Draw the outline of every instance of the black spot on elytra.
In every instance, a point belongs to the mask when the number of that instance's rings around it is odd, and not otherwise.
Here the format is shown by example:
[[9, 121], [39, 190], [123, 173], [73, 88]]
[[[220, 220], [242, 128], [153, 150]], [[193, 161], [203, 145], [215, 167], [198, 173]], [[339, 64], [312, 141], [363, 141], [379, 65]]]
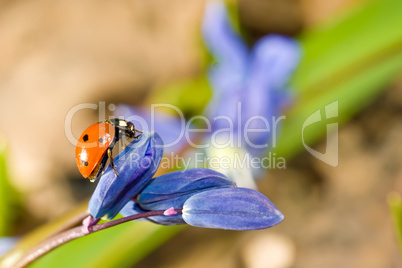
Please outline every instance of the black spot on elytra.
[[86, 135], [83, 136], [83, 140], [84, 142], [88, 141], [89, 137], [87, 133]]
[[88, 166], [89, 163], [86, 161], [82, 161], [84, 165], [84, 166]]
[[101, 138], [99, 138], [99, 142], [102, 143], [104, 143], [104, 140]]

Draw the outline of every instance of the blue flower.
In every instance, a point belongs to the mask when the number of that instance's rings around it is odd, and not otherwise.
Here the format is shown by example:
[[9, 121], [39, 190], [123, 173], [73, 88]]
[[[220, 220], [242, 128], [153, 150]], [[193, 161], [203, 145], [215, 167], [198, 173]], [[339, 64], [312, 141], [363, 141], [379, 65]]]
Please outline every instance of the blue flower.
[[[182, 214], [177, 214], [170, 216], [154, 216], [147, 219], [158, 224], [168, 225], [187, 224], [197, 227], [234, 230], [254, 230], [268, 228], [278, 224], [283, 221], [284, 216], [267, 197], [255, 190], [246, 188], [239, 188], [228, 185], [227, 186], [213, 187], [201, 190], [195, 189], [191, 192], [188, 192], [173, 208], [178, 209], [182, 209]], [[149, 211], [141, 207], [141, 202], [137, 203], [130, 201], [121, 212], [124, 216], [128, 216]], [[173, 203], [177, 202], [177, 198], [171, 193], [171, 201], [168, 196], [163, 196], [164, 201], [160, 202], [158, 209], [168, 210]]]
[[131, 199], [141, 192], [150, 181], [158, 169], [163, 153], [163, 143], [158, 134], [154, 133], [144, 132], [138, 140], [136, 140], [127, 146], [114, 160], [119, 177], [116, 176], [112, 168], [109, 166], [101, 178], [89, 202], [89, 211], [94, 218], [106, 217], [110, 219], [114, 218], [125, 205]]
[[[293, 39], [277, 35], [262, 37], [251, 50], [230, 24], [225, 6], [222, 2], [214, 1], [207, 4], [202, 25], [202, 30], [205, 42], [217, 62], [209, 71], [209, 78], [213, 91], [213, 96], [205, 112], [211, 124], [212, 132], [204, 138], [210, 146], [204, 150], [197, 149], [192, 157], [202, 152], [205, 157], [223, 163], [222, 159], [229, 160], [229, 165], [216, 167], [208, 163], [210, 167], [222, 173], [241, 187], [256, 188], [254, 177], [257, 170], [248, 163], [244, 165], [236, 165], [236, 161], [243, 163], [248, 156], [259, 157], [268, 149], [276, 130], [276, 122], [291, 98], [287, 88], [287, 82], [300, 59], [300, 45]], [[138, 129], [146, 131], [157, 131], [162, 136], [146, 134], [138, 141], [129, 146], [115, 161], [117, 166], [122, 166], [123, 170], [120, 178], [116, 179], [110, 167], [105, 173], [90, 201], [89, 209], [93, 216], [113, 218], [122, 208], [129, 214], [159, 209], [182, 208], [186, 200], [213, 188], [221, 188], [215, 185], [219, 179], [209, 171], [194, 170], [178, 173], [172, 173], [150, 180], [156, 171], [157, 165], [146, 167], [130, 164], [130, 169], [124, 170], [123, 164], [125, 155], [130, 155], [134, 152], [150, 162], [159, 164], [164, 150], [155, 148], [153, 144], [162, 144], [162, 138], [168, 152], [180, 153], [187, 144], [184, 120], [158, 111], [153, 114], [146, 109], [120, 105], [115, 112], [116, 116], [121, 117], [134, 123]], [[183, 223], [182, 214], [173, 216], [158, 216], [150, 218], [156, 222], [167, 224]], [[210, 186], [206, 187], [199, 184], [204, 175], [211, 176]], [[127, 202], [138, 195], [137, 203]], [[201, 215], [191, 214], [190, 219], [203, 217]], [[237, 211], [241, 215], [248, 213]], [[240, 194], [245, 191], [235, 190]], [[216, 146], [227, 143], [227, 146]], [[143, 141], [145, 145], [139, 145]], [[194, 168], [198, 164], [193, 163]], [[224, 188], [230, 188], [227, 184]], [[245, 193], [251, 198], [249, 193]]]
[[163, 209], [165, 210], [171, 207], [177, 208], [181, 208], [186, 200], [192, 195], [196, 193], [217, 188], [235, 187], [236, 185], [222, 174], [212, 170], [203, 168], [195, 168], [186, 170], [173, 172], [154, 178], [141, 192], [138, 196], [137, 201], [142, 208], [148, 210], [159, 210]]
[[274, 225], [283, 220], [283, 215], [266, 197], [254, 190], [242, 188], [237, 188], [235, 184], [222, 174], [209, 169], [199, 168], [173, 172], [152, 179], [160, 163], [163, 152], [163, 142], [157, 133], [144, 132], [139, 139], [128, 145], [114, 160], [119, 177], [114, 174], [113, 170], [110, 166], [101, 178], [89, 202], [89, 211], [94, 218], [104, 217], [111, 219], [117, 215], [119, 211], [125, 216], [147, 212], [158, 211], [165, 211], [164, 215], [148, 217], [148, 219], [156, 223], [167, 225], [186, 224], [200, 227], [230, 229], [235, 230], [246, 230], [266, 228]]
[[[141, 192], [136, 199], [136, 203], [131, 202], [123, 209], [121, 213], [126, 216], [146, 211], [157, 210], [166, 210], [172, 207], [176, 209], [182, 209], [185, 201], [195, 194], [213, 189], [235, 187], [235, 184], [223, 175], [213, 170], [202, 168], [195, 168], [186, 170], [173, 172], [154, 178]], [[156, 216], [148, 219], [157, 223], [168, 225], [175, 224], [183, 224], [182, 216], [179, 214], [172, 216]]]
[[[217, 1], [211, 1], [207, 3], [202, 26], [204, 39], [209, 50], [216, 60], [216, 64], [211, 67], [209, 74], [209, 79], [213, 89], [213, 96], [207, 111], [209, 118], [224, 117], [231, 120], [234, 134], [240, 136], [241, 143], [236, 146], [244, 148], [254, 156], [260, 156], [268, 149], [273, 129], [274, 121], [283, 111], [290, 99], [289, 93], [286, 89], [288, 80], [300, 60], [300, 46], [294, 39], [276, 35], [265, 36], [258, 41], [250, 51], [247, 46], [230, 24], [224, 3]], [[227, 119], [213, 120], [212, 129], [217, 130], [231, 127]], [[267, 129], [268, 124], [271, 131], [257, 131], [261, 129]], [[259, 129], [252, 132], [244, 132], [248, 130]]]
[[[213, 95], [208, 106], [205, 111], [211, 123], [212, 134], [204, 139], [212, 146], [204, 150], [206, 158], [217, 160], [221, 162], [229, 160], [229, 166], [215, 168], [210, 162], [210, 167], [226, 175], [240, 186], [255, 189], [256, 185], [254, 179], [261, 169], [251, 165], [252, 159], [264, 157], [264, 153], [275, 145], [276, 136], [284, 109], [290, 104], [292, 97], [287, 89], [287, 83], [300, 58], [300, 45], [294, 39], [278, 35], [271, 35], [260, 38], [250, 50], [245, 42], [232, 26], [229, 20], [225, 4], [220, 1], [209, 1], [206, 6], [202, 26], [202, 32], [206, 46], [216, 61], [209, 69], [209, 81], [212, 87]], [[239, 167], [238, 160], [246, 165]]]
[[283, 214], [279, 211], [269, 199], [255, 190], [246, 188], [224, 188], [220, 189], [215, 189], [196, 194], [191, 197], [184, 203], [183, 210], [183, 219], [187, 224], [198, 227], [209, 228], [237, 230], [254, 230], [268, 228], [280, 223], [284, 218]]

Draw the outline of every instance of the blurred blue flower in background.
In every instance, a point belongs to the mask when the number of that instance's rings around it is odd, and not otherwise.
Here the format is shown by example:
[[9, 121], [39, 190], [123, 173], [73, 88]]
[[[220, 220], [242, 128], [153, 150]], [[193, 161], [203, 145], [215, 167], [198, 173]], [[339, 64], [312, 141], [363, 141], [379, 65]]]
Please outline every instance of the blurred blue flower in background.
[[233, 155], [243, 158], [249, 153], [253, 157], [261, 157], [268, 150], [270, 145], [275, 143], [278, 120], [286, 106], [290, 104], [291, 97], [287, 88], [287, 82], [298, 63], [300, 58], [300, 45], [294, 39], [277, 35], [265, 36], [258, 41], [250, 51], [240, 35], [236, 33], [229, 20], [226, 8], [223, 2], [217, 1], [209, 1], [206, 7], [202, 25], [202, 30], [205, 43], [208, 49], [217, 62], [209, 70], [209, 80], [213, 89], [213, 96], [205, 112], [211, 120], [213, 136], [209, 136], [212, 146], [205, 151], [209, 157], [228, 158], [233, 165], [231, 169], [224, 168], [216, 169], [231, 178], [240, 185], [251, 188], [255, 188], [252, 168], [248, 167], [241, 168], [235, 167]]
[[[291, 103], [291, 97], [287, 88], [287, 82], [299, 61], [300, 55], [300, 46], [294, 39], [277, 35], [266, 36], [257, 41], [253, 48], [249, 49], [246, 43], [230, 24], [226, 8], [223, 2], [213, 1], [207, 3], [202, 24], [202, 32], [206, 46], [217, 61], [209, 70], [209, 79], [212, 90], [212, 97], [204, 113], [211, 126], [210, 132], [204, 134], [203, 146], [191, 148], [187, 138], [193, 133], [186, 133], [184, 117], [180, 118], [158, 111], [124, 105], [119, 105], [116, 110], [115, 115], [121, 117], [134, 123], [138, 129], [158, 132], [166, 145], [166, 153], [182, 154], [187, 147], [185, 156], [189, 159], [192, 167], [207, 167], [223, 173], [241, 187], [256, 188], [254, 178], [259, 170], [248, 163], [242, 166], [234, 164], [238, 159], [242, 162], [250, 156], [260, 158], [275, 144], [279, 121], [284, 109]], [[226, 162], [230, 165], [211, 165], [212, 160], [219, 163]], [[199, 155], [203, 155], [204, 161], [199, 161]]]
[[[258, 41], [250, 51], [246, 44], [234, 30], [230, 24], [225, 5], [219, 1], [210, 1], [206, 7], [202, 28], [205, 43], [216, 60], [216, 64], [210, 68], [209, 79], [213, 89], [213, 96], [207, 109], [207, 113], [210, 119], [225, 116], [232, 121], [235, 134], [240, 135], [243, 142], [245, 138], [244, 131], [245, 126], [251, 129], [267, 129], [265, 121], [272, 125], [270, 121], [282, 114], [284, 109], [290, 100], [290, 95], [286, 88], [288, 80], [299, 62], [300, 56], [300, 46], [294, 39], [277, 35], [265, 36]], [[246, 147], [254, 156], [260, 156], [267, 149], [272, 133], [255, 131], [250, 134], [248, 142], [242, 143], [241, 147]], [[229, 127], [226, 120], [212, 120], [212, 129], [217, 130]], [[257, 150], [259, 145], [263, 150]]]

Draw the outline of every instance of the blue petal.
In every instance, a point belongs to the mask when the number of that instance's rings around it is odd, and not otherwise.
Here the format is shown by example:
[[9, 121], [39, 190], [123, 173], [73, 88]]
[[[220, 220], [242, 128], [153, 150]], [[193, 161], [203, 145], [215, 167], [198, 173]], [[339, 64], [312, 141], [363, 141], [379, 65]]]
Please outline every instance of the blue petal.
[[124, 217], [125, 217], [138, 214], [139, 213], [143, 212], [143, 210], [133, 201], [131, 200], [126, 203], [126, 204], [121, 210], [119, 213]]
[[165, 210], [172, 207], [175, 208], [182, 208], [185, 201], [194, 194], [208, 190], [219, 188], [235, 187], [235, 184], [222, 174], [213, 170], [202, 168], [196, 168], [173, 172], [154, 178], [138, 196], [137, 201], [141, 208], [148, 210]]
[[282, 89], [287, 83], [290, 77], [300, 60], [301, 54], [301, 46], [295, 39], [278, 35], [271, 35], [261, 38], [252, 49], [250, 63], [251, 61], [251, 68], [249, 69], [248, 84], [250, 88], [254, 88], [253, 84], [255, 83], [257, 87], [264, 89], [273, 87], [275, 89]]
[[234, 30], [229, 20], [225, 5], [219, 1], [210, 1], [206, 4], [202, 25], [202, 29], [204, 40], [209, 50], [216, 59], [218, 63], [213, 69], [210, 75], [211, 82], [215, 90], [231, 90], [233, 86], [240, 83], [244, 78], [247, 66], [248, 49], [246, 45], [238, 34]]
[[236, 85], [237, 89], [230, 92], [214, 92], [215, 96], [211, 100], [209, 105], [207, 109], [208, 113], [208, 117], [211, 123], [211, 129], [217, 139], [221, 136], [224, 136], [228, 134], [228, 131], [224, 131], [220, 134], [216, 131], [226, 129], [232, 131], [234, 135], [241, 134], [241, 129], [238, 128], [238, 123], [241, 118], [239, 118], [240, 113], [239, 106], [242, 102], [244, 93], [240, 87], [239, 89], [239, 85]]
[[192, 196], [185, 202], [183, 210], [183, 219], [187, 224], [198, 227], [237, 230], [251, 230], [268, 228], [281, 222], [284, 218], [283, 214], [277, 209], [269, 199], [260, 193], [254, 190], [245, 188], [222, 188], [203, 192]]
[[89, 202], [89, 211], [94, 218], [106, 217], [110, 219], [114, 218], [126, 203], [140, 192], [149, 182], [157, 170], [163, 154], [163, 142], [157, 133], [146, 133], [144, 132], [138, 141], [133, 142], [124, 149], [114, 160], [119, 177], [115, 175], [113, 169], [109, 166], [100, 180]]
[[[167, 225], [173, 225], [186, 224], [183, 219], [181, 214], [175, 214], [177, 215], [167, 216], [162, 215], [160, 216], [156, 216], [150, 217], [145, 219], [158, 224]], [[146, 212], [147, 210], [142, 209], [139, 205], [132, 201], [129, 201], [123, 208], [120, 212], [124, 217], [135, 215], [139, 213]]]
[[[258, 41], [252, 51], [251, 64], [245, 90], [248, 93], [244, 97], [242, 110], [243, 126], [248, 129], [270, 129], [266, 132], [260, 132], [254, 131], [247, 134], [247, 148], [252, 152], [258, 152], [256, 156], [268, 148], [263, 148], [264, 145], [270, 144], [270, 140], [275, 122], [282, 113], [287, 103], [290, 99], [290, 95], [286, 88], [287, 82], [298, 63], [300, 58], [300, 45], [293, 39], [276, 35], [271, 35], [263, 38]], [[247, 120], [250, 120], [248, 125], [245, 126]]]
[[169, 154], [171, 152], [179, 152], [188, 144], [184, 134], [185, 124], [184, 119], [162, 112], [158, 110], [154, 110], [153, 116], [150, 109], [148, 109], [126, 105], [118, 105], [114, 113], [116, 117], [122, 118], [133, 123], [137, 129], [144, 131], [157, 132], [163, 140], [165, 153]]

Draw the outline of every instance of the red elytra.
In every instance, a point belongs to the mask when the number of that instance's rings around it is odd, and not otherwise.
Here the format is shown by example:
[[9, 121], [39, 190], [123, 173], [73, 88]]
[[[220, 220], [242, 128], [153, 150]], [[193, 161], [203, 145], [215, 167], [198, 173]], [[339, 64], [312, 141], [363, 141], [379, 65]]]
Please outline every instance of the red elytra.
[[82, 134], [78, 141], [75, 152], [76, 162], [79, 170], [83, 177], [94, 181], [101, 177], [106, 167], [108, 158], [117, 177], [118, 175], [113, 162], [112, 150], [116, 142], [120, 140], [124, 135], [125, 137], [138, 139], [141, 135], [136, 136], [136, 132], [142, 133], [141, 131], [135, 130], [133, 123], [120, 119], [112, 119], [96, 123], [87, 128]]

